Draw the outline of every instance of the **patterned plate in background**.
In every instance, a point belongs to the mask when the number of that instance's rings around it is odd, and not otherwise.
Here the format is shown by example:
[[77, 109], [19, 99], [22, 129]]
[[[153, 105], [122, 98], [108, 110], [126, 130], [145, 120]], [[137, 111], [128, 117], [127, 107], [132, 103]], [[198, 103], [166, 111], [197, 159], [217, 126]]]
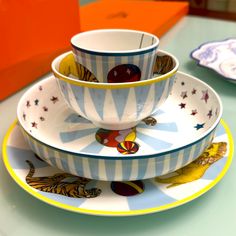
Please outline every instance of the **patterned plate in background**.
[[236, 83], [236, 39], [230, 39], [224, 40], [222, 41], [208, 42], [201, 45], [191, 53], [191, 57], [196, 60], [197, 60], [199, 65], [205, 67], [209, 68], [215, 71], [219, 74], [223, 76], [223, 78], [231, 82], [232, 82]]

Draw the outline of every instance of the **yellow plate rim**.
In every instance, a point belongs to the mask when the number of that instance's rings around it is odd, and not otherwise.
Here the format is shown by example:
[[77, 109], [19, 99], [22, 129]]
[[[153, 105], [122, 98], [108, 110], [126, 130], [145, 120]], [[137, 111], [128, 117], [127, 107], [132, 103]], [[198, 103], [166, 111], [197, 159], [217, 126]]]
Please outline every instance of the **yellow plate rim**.
[[220, 123], [221, 123], [225, 130], [228, 137], [229, 145], [229, 153], [225, 164], [223, 169], [213, 181], [199, 191], [190, 196], [172, 203], [161, 206], [145, 209], [137, 210], [123, 211], [117, 212], [113, 211], [91, 210], [77, 207], [69, 206], [63, 203], [50, 199], [42, 195], [34, 190], [19, 178], [13, 170], [8, 160], [7, 148], [7, 144], [10, 136], [13, 130], [17, 124], [17, 120], [11, 125], [6, 134], [3, 141], [2, 147], [3, 161], [7, 170], [16, 183], [26, 191], [33, 196], [46, 203], [53, 206], [70, 211], [80, 213], [91, 215], [110, 216], [124, 216], [141, 215], [159, 212], [179, 206], [189, 202], [195, 199], [203, 194], [209, 190], [213, 187], [223, 178], [230, 166], [232, 161], [234, 149], [234, 144], [232, 135], [228, 126], [222, 118]]

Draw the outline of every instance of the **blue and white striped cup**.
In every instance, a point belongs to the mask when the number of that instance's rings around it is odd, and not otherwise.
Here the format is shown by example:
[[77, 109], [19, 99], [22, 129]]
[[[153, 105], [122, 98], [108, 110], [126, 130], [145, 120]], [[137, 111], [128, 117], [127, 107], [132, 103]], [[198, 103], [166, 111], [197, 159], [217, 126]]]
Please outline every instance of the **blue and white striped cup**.
[[148, 79], [152, 77], [153, 67], [156, 56], [157, 49], [159, 44], [159, 40], [156, 36], [146, 32], [140, 31], [121, 29], [102, 29], [100, 30], [93, 30], [80, 33], [72, 37], [71, 42], [79, 74], [79, 78], [82, 80], [89, 81], [107, 83], [112, 83], [131, 82]]

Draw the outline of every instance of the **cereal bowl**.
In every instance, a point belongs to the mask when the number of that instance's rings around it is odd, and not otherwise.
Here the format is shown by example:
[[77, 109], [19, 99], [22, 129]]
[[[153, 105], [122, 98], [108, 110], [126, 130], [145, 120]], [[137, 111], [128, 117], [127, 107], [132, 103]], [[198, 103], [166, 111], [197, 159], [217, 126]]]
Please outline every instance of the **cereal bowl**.
[[[140, 81], [120, 83], [99, 83], [79, 80], [77, 77], [77, 71], [75, 62], [73, 58], [72, 52], [68, 52], [57, 57], [52, 63], [52, 70], [57, 81], [60, 90], [67, 104], [80, 115], [93, 123], [97, 127], [109, 130], [120, 130], [130, 128], [135, 126], [142, 120], [158, 110], [159, 107], [163, 104], [170, 94], [174, 81], [175, 75], [178, 69], [179, 64], [177, 59], [169, 53], [159, 50], [157, 54], [156, 72], [159, 74], [154, 77], [146, 80]], [[160, 63], [161, 58], [170, 58], [170, 64]]]

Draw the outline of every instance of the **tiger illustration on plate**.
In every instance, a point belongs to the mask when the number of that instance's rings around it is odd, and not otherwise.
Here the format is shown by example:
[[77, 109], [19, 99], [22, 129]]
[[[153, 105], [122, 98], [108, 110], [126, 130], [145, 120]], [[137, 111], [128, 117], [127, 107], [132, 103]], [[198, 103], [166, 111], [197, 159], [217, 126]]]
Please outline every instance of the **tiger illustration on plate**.
[[212, 143], [196, 160], [180, 169], [174, 172], [178, 175], [174, 176], [165, 178], [164, 176], [162, 177], [156, 177], [155, 180], [156, 181], [160, 183], [169, 184], [171, 184], [166, 187], [168, 188], [176, 186], [190, 182], [200, 179], [211, 165], [221, 159], [226, 154], [227, 148], [227, 143], [225, 142], [221, 142], [217, 143]]
[[[86, 189], [86, 185], [92, 180], [85, 178], [76, 176], [71, 174], [65, 173], [58, 173], [51, 176], [35, 177], [34, 176], [35, 172], [35, 168], [32, 162], [28, 160], [26, 160], [29, 166], [29, 171], [25, 179], [28, 185], [38, 190], [45, 192], [58, 194], [74, 198], [94, 198], [100, 195], [101, 194], [101, 190], [97, 188]], [[71, 182], [67, 181], [64, 180], [69, 179], [73, 180]]]

